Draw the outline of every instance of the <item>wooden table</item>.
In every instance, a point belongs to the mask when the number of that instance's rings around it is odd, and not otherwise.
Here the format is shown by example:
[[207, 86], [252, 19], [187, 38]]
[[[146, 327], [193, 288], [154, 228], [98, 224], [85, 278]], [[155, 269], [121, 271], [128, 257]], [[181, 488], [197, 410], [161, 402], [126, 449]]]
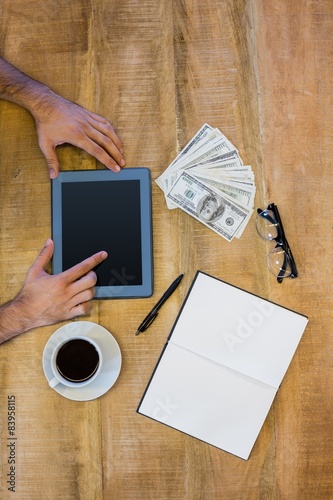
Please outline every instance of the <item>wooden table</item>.
[[[42, 352], [48, 339], [58, 326], [42, 328], [18, 337], [0, 346], [1, 408], [0, 428], [1, 441], [0, 498], [35, 499], [173, 500], [256, 499], [326, 500], [333, 497], [332, 470], [332, 177], [332, 1], [326, 0], [305, 2], [245, 0], [204, 2], [197, 0], [145, 0], [2, 1], [0, 5], [0, 53], [20, 69], [50, 86], [53, 90], [112, 120], [124, 143], [127, 167], [148, 166], [155, 181], [184, 145], [205, 122], [220, 128], [239, 150], [244, 162], [252, 165], [257, 183], [256, 207], [264, 207], [272, 200], [278, 205], [299, 269], [299, 277], [279, 285], [266, 266], [266, 246], [256, 233], [253, 216], [242, 237], [229, 243], [180, 210], [168, 211], [161, 190], [152, 182], [154, 243], [155, 289], [153, 297], [139, 300], [95, 301], [89, 319], [107, 328], [116, 338], [123, 354], [123, 365], [117, 384], [98, 400], [82, 403], [67, 400], [49, 388], [42, 369]], [[308, 316], [309, 324], [248, 461], [243, 460], [135, 413], [136, 409], [197, 268]], [[50, 233], [50, 187], [45, 160], [38, 147], [33, 119], [25, 110], [7, 102], [0, 102], [1, 235], [0, 248], [1, 303], [13, 298], [22, 285], [28, 269]], [[175, 277], [184, 271], [184, 280], [147, 333], [134, 337], [138, 324]], [[8, 456], [7, 400], [15, 395], [16, 409], [16, 463], [15, 494], [7, 490]], [[86, 153], [68, 145], [58, 148], [63, 170], [102, 168]]]

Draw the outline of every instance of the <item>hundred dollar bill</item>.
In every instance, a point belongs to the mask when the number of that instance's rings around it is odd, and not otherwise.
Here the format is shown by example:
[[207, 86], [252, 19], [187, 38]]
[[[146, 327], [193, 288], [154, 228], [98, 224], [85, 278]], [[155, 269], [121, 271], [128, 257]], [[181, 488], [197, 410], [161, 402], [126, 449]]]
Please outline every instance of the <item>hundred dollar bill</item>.
[[[206, 123], [183, 149], [175, 159], [155, 181], [158, 186], [163, 190], [165, 194], [169, 191], [176, 177], [175, 173], [190, 163], [189, 167], [196, 166], [197, 161], [201, 163], [201, 157], [207, 162], [207, 166], [213, 161], [218, 161], [226, 163], [226, 168], [243, 164], [236, 149], [232, 144], [219, 129], [211, 127]], [[222, 154], [217, 153], [222, 149]], [[213, 154], [213, 159], [209, 158]], [[207, 156], [207, 151], [209, 152]]]
[[[216, 180], [231, 181], [243, 183], [250, 188], [254, 186], [254, 175], [250, 165], [243, 165], [235, 150], [218, 156], [219, 159], [217, 163], [210, 161], [199, 163], [185, 169], [189, 174], [198, 177], [207, 177], [209, 179]], [[169, 192], [174, 183], [179, 176], [182, 169], [170, 172], [165, 181], [165, 195]], [[166, 197], [166, 202], [167, 206], [170, 210], [178, 207]], [[231, 165], [230, 161], [236, 162]]]
[[217, 157], [223, 154], [229, 153], [233, 150], [237, 155], [237, 151], [234, 147], [223, 135], [223, 138], [219, 138], [211, 143], [207, 145], [203, 148], [194, 152], [192, 156], [186, 157], [181, 161], [177, 163], [177, 169], [185, 169], [190, 167], [194, 165], [207, 160], [211, 158]]
[[198, 139], [196, 135], [192, 141], [191, 140], [190, 147], [186, 146], [182, 152], [178, 156], [175, 160], [167, 169], [168, 171], [183, 168], [183, 165], [202, 155], [202, 153], [219, 145], [223, 144], [225, 151], [231, 151], [236, 149], [233, 145], [221, 131], [217, 128], [211, 128], [211, 130], [206, 130], [202, 131], [201, 135]]
[[188, 163], [193, 164], [194, 160], [199, 156], [199, 158], [207, 151], [216, 151], [223, 147], [224, 154], [217, 157], [226, 160], [225, 152], [230, 150], [234, 152], [233, 156], [239, 154], [231, 143], [218, 128], [213, 129], [206, 123], [185, 147], [177, 157], [155, 181], [160, 188], [166, 193], [168, 192], [173, 183], [173, 181], [178, 175], [178, 171], [184, 167]]
[[222, 168], [206, 169], [197, 168], [199, 169], [187, 169], [187, 171], [190, 175], [201, 176], [218, 180], [223, 180], [228, 179], [238, 181], [244, 181], [246, 184], [249, 180], [254, 186], [254, 175], [252, 171], [250, 166], [245, 166], [237, 168], [228, 170]]
[[253, 207], [255, 194], [255, 189], [251, 186], [246, 185], [241, 183], [237, 184], [236, 182], [225, 180], [227, 181], [213, 179], [214, 178], [195, 175], [195, 177], [207, 184], [226, 194], [230, 197], [234, 199], [237, 203], [243, 205], [247, 207]]
[[199, 221], [230, 242], [242, 225], [246, 223], [251, 214], [251, 210], [241, 207], [235, 203], [227, 196], [196, 178], [183, 171], [172, 187], [166, 197], [184, 211]]
[[186, 145], [168, 167], [169, 168], [173, 166], [176, 163], [184, 156], [188, 154], [191, 154], [191, 152], [201, 146], [202, 143], [205, 142], [205, 139], [213, 129], [211, 126], [206, 123], [201, 127], [201, 128], [195, 135]]
[[202, 144], [207, 136], [213, 129], [211, 126], [205, 123], [190, 141], [186, 145], [173, 161], [161, 175], [155, 181], [158, 186], [165, 192], [169, 191], [168, 190], [167, 179], [170, 171], [183, 157], [189, 154], [194, 150], [200, 148]]
[[[212, 165], [217, 166], [217, 164], [209, 162], [213, 162], [214, 158], [211, 159], [208, 157], [203, 161], [198, 163], [194, 160], [186, 165], [179, 166], [177, 169], [173, 169], [170, 171], [165, 171], [163, 187], [160, 186], [166, 195], [170, 190], [175, 181], [179, 176], [180, 171], [185, 170], [190, 170], [199, 168], [208, 165]], [[237, 159], [239, 159], [237, 150], [233, 150], [219, 154], [215, 157], [216, 161], [218, 161], [220, 166], [224, 166], [226, 168], [231, 168], [231, 161], [234, 161], [233, 165], [242, 165], [242, 162]], [[215, 151], [219, 146], [210, 147], [210, 151]], [[172, 204], [167, 202], [168, 207], [172, 209]], [[205, 152], [202, 156], [206, 157]]]
[[204, 159], [204, 160], [197, 163], [192, 164], [189, 168], [194, 169], [214, 169], [219, 168], [228, 170], [229, 169], [239, 168], [244, 165], [236, 150], [232, 150], [232, 151], [208, 158]]
[[213, 176], [232, 175], [236, 173], [240, 175], [249, 176], [249, 175], [255, 177], [252, 171], [252, 167], [249, 165], [240, 165], [232, 160], [231, 162], [226, 164], [218, 162], [211, 163], [208, 165], [202, 164], [195, 166], [190, 169], [188, 169], [188, 173], [199, 172], [204, 174]]
[[255, 183], [253, 173], [249, 171], [248, 175], [240, 172], [229, 172], [225, 175], [220, 174], [218, 175], [211, 175], [204, 172], [189, 172], [187, 169], [187, 173], [196, 177], [200, 177], [203, 179], [207, 179], [208, 185], [215, 181], [218, 182], [229, 183], [229, 184], [250, 189], [255, 190]]
[[178, 169], [180, 164], [187, 158], [191, 158], [196, 156], [197, 152], [207, 148], [209, 145], [214, 144], [220, 140], [223, 139], [227, 140], [223, 134], [216, 128], [208, 130], [203, 133], [199, 139], [192, 143], [190, 148], [186, 147], [180, 154], [172, 164], [168, 168], [168, 170], [172, 169]]

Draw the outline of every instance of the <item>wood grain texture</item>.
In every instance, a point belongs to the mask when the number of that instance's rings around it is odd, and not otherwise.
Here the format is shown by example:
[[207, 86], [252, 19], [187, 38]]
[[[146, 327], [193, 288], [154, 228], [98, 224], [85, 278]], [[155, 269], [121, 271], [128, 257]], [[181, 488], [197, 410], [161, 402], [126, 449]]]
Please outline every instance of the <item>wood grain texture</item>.
[[[48, 388], [40, 362], [45, 344], [56, 327], [40, 328], [0, 346], [0, 497], [5, 499], [14, 496], [7, 489], [7, 395], [15, 394], [17, 405], [17, 477], [15, 499], [149, 500], [327, 500], [333, 497], [332, 464], [332, 250], [332, 34], [333, 4], [328, 0], [310, 1], [214, 0], [206, 3], [199, 0], [72, 0], [35, 0], [28, 2], [3, 0], [0, 4], [0, 54], [22, 70], [50, 86], [53, 90], [110, 119], [123, 140], [128, 167], [149, 166], [154, 181], [205, 121], [220, 128], [238, 148], [245, 163], [252, 164], [257, 184], [256, 207], [264, 207], [273, 200], [279, 207], [287, 235], [299, 269], [299, 278], [278, 285], [265, 266], [268, 248], [256, 234], [253, 217], [240, 240], [228, 243], [179, 210], [167, 211], [162, 191], [152, 182], [153, 208], [155, 293], [151, 298], [138, 300], [95, 301], [88, 319], [100, 323], [115, 335], [123, 354], [123, 367], [116, 385], [100, 399], [85, 403], [70, 402]], [[136, 409], [197, 268], [309, 316], [309, 324], [248, 461], [244, 461], [135, 413]], [[10, 103], [0, 101], [0, 303], [12, 299], [22, 286], [27, 271], [50, 232], [50, 188], [45, 160], [39, 150], [33, 119], [26, 111]], [[133, 336], [138, 324], [178, 273], [186, 273], [181, 286], [164, 307], [153, 325], [144, 335]], [[86, 153], [69, 145], [58, 148], [63, 170], [103, 168]]]

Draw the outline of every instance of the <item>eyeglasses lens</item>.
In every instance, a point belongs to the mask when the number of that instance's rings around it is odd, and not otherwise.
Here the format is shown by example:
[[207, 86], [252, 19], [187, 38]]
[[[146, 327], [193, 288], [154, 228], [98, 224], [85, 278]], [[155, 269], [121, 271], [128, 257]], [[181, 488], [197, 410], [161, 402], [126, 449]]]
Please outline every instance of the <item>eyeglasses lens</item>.
[[268, 266], [274, 275], [281, 278], [289, 276], [292, 272], [292, 270], [289, 257], [281, 246], [277, 246], [269, 252], [267, 259]]
[[278, 235], [278, 224], [275, 217], [274, 213], [270, 210], [265, 210], [258, 214], [256, 221], [256, 228], [258, 233], [263, 239], [268, 240], [274, 240]]

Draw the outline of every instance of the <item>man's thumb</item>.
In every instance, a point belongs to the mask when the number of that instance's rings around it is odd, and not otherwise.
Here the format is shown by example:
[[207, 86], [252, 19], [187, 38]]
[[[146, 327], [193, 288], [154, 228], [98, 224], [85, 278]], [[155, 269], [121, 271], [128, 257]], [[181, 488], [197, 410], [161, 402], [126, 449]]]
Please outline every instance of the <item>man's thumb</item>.
[[60, 167], [59, 165], [59, 161], [56, 153], [55, 148], [51, 147], [46, 157], [46, 158], [48, 166], [50, 179], [54, 179], [58, 176]]
[[44, 271], [49, 263], [52, 257], [54, 248], [54, 244], [52, 240], [51, 239], [47, 239], [43, 248], [40, 252], [35, 261], [31, 267], [29, 271], [29, 274], [33, 273], [31, 274], [37, 275]]
[[46, 159], [49, 171], [50, 180], [51, 179], [53, 179], [57, 177], [59, 173], [60, 167], [60, 166], [57, 154], [55, 148], [52, 144], [44, 144], [40, 141], [39, 145]]

